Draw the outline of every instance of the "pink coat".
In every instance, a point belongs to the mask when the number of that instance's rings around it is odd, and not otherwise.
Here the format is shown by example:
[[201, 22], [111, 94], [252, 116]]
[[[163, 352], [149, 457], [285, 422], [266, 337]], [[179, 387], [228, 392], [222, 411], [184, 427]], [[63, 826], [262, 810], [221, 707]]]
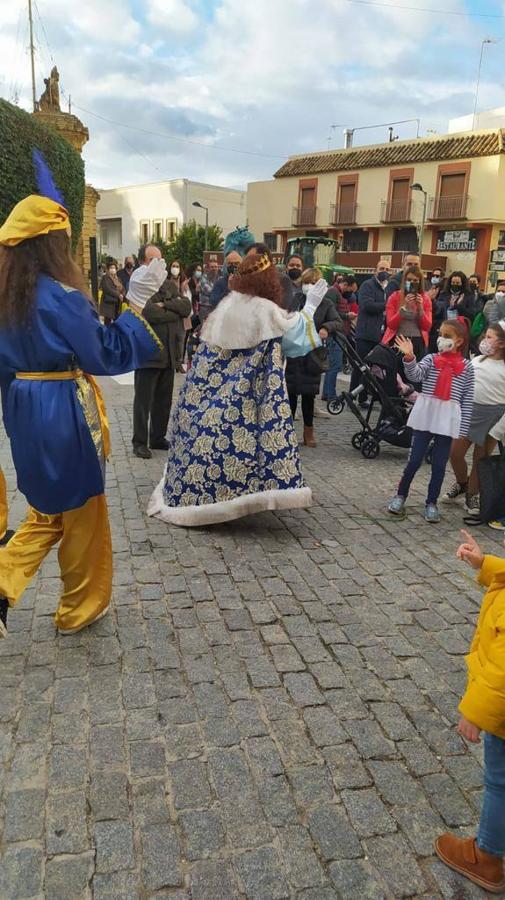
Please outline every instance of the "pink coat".
[[[388, 344], [397, 336], [401, 321], [400, 308], [402, 304], [402, 297], [400, 291], [395, 291], [388, 299], [385, 312], [386, 318], [386, 330], [382, 339], [382, 344]], [[432, 302], [428, 294], [424, 292], [422, 293], [423, 303], [423, 312], [419, 319], [419, 326], [425, 345], [428, 346], [429, 340], [429, 333], [432, 326]]]

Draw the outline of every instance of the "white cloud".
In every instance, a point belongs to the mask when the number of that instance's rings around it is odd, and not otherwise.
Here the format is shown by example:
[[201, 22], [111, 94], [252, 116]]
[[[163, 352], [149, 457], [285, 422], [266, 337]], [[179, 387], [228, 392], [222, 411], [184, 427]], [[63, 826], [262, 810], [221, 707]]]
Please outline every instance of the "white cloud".
[[147, 19], [154, 28], [161, 28], [165, 31], [171, 32], [175, 34], [186, 34], [194, 30], [198, 23], [198, 18], [185, 0], [148, 0], [147, 7]]

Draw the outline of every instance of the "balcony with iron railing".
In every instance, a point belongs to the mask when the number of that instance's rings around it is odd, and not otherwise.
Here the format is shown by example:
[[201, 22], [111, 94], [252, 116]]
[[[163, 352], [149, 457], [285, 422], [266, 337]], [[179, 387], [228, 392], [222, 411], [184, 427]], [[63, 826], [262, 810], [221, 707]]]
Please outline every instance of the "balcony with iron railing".
[[292, 226], [298, 227], [315, 226], [317, 218], [317, 207], [314, 206], [293, 207]]
[[390, 200], [383, 200], [381, 204], [381, 217], [380, 221], [383, 223], [401, 223], [412, 222], [412, 201], [410, 197], [406, 199]]
[[356, 224], [357, 208], [357, 203], [342, 203], [338, 204], [330, 204], [330, 224], [337, 225], [351, 225]]
[[463, 219], [467, 218], [468, 194], [448, 196], [443, 197], [439, 196], [430, 198], [430, 205], [429, 218], [432, 220], [446, 220]]

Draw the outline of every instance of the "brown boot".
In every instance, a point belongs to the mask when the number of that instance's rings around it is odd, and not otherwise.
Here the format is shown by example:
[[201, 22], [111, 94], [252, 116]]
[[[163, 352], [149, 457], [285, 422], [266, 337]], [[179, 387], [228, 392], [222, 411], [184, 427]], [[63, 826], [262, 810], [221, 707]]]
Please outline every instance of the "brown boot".
[[447, 832], [437, 839], [435, 846], [436, 853], [445, 864], [486, 890], [492, 893], [501, 893], [505, 888], [505, 882], [503, 862], [502, 858], [486, 852], [478, 848], [475, 838], [459, 838]]
[[303, 439], [304, 445], [308, 447], [316, 447], [317, 443], [314, 437], [314, 428], [310, 427], [304, 426]]

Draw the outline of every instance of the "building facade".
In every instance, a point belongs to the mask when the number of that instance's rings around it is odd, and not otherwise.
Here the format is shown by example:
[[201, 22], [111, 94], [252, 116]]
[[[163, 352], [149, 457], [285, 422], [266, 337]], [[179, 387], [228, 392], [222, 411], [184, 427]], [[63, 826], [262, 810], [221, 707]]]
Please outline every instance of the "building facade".
[[197, 202], [208, 209], [209, 226], [216, 224], [221, 227], [225, 236], [237, 226], [244, 225], [246, 220], [246, 193], [242, 191], [190, 181], [185, 179], [131, 186], [100, 191], [100, 199], [97, 206], [97, 219], [99, 227], [99, 243], [101, 252], [120, 260], [137, 251], [140, 245], [155, 238], [169, 242], [174, 239], [181, 226], [194, 219], [199, 224], [205, 225], [206, 215], [205, 210], [192, 205]]
[[[273, 180], [248, 184], [248, 225], [257, 237], [263, 236], [272, 249], [282, 250], [290, 237], [323, 235], [337, 240], [339, 249], [337, 261], [361, 269], [372, 268], [378, 258], [416, 249], [422, 233], [423, 267], [428, 270], [436, 257], [445, 261], [446, 271], [460, 269], [469, 274], [477, 271], [484, 281], [493, 284], [504, 269], [505, 248], [505, 131], [499, 128], [476, 132], [469, 132], [293, 156], [275, 173]], [[423, 189], [412, 189], [415, 184]]]

